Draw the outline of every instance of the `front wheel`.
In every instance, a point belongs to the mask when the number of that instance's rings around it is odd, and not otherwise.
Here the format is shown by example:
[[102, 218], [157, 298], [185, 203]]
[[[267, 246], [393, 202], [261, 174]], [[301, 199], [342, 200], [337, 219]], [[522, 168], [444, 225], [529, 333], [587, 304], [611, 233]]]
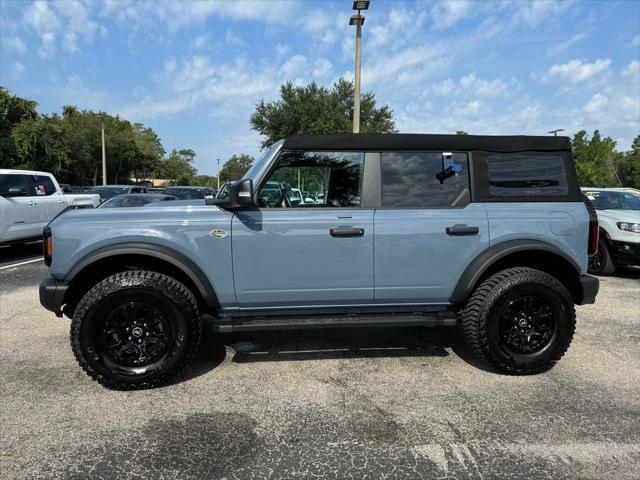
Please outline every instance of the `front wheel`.
[[495, 274], [485, 280], [474, 292], [463, 310], [462, 321], [465, 337], [474, 352], [501, 372], [518, 375], [541, 373], [553, 367], [565, 353], [571, 343], [575, 328], [575, 311], [572, 297], [564, 285], [547, 273], [529, 268], [511, 268]]
[[70, 340], [76, 359], [88, 375], [106, 387], [116, 389], [137, 389], [157, 387], [171, 382], [187, 365], [196, 353], [201, 338], [201, 327], [197, 304], [193, 295], [184, 285], [172, 278], [155, 272], [143, 271], [126, 271], [109, 276], [90, 289], [80, 302], [75, 310], [71, 326]]

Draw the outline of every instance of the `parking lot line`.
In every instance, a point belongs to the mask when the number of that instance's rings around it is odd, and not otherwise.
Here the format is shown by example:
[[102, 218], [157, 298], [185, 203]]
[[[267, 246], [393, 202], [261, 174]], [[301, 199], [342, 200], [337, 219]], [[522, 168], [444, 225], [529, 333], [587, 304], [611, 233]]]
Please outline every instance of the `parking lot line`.
[[42, 257], [30, 260], [21, 262], [14, 264], [9, 265], [0, 267], [0, 271], [1, 270], [7, 269], [23, 265], [40, 261], [43, 261]]

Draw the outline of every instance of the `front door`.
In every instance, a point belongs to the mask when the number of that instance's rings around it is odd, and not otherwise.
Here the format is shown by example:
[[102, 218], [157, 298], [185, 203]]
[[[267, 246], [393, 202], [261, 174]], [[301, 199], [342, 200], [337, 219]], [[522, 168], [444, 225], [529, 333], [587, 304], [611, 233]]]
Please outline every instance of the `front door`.
[[[361, 208], [361, 189], [364, 166], [364, 154], [356, 152], [281, 152], [266, 181], [257, 186], [258, 209], [238, 211], [233, 219], [232, 230], [233, 263], [236, 297], [240, 308], [309, 307], [323, 307], [373, 303], [373, 209]], [[300, 190], [302, 197], [293, 194], [292, 189]]]
[[[37, 197], [29, 180], [29, 176], [22, 174], [7, 174], [3, 176], [0, 174], [0, 242], [10, 241], [29, 238], [38, 236], [42, 234], [42, 228], [39, 223]], [[9, 195], [9, 189], [21, 189], [22, 194], [14, 196]]]

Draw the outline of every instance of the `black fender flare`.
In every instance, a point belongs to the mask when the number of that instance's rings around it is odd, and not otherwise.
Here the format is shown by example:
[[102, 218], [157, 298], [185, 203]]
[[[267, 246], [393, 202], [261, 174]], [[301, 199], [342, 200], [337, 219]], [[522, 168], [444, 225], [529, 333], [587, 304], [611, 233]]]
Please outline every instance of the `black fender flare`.
[[513, 240], [502, 242], [491, 247], [479, 254], [467, 267], [459, 279], [450, 299], [450, 303], [459, 303], [464, 302], [473, 291], [482, 275], [496, 262], [505, 257], [511, 254], [524, 251], [542, 251], [554, 254], [562, 258], [572, 265], [575, 271], [577, 277], [580, 273], [580, 267], [574, 260], [557, 247], [544, 241], [529, 239], [531, 240]]
[[199, 266], [184, 254], [168, 247], [153, 244], [138, 242], [128, 242], [108, 246], [95, 250], [76, 263], [65, 277], [65, 282], [70, 283], [77, 274], [95, 262], [107, 258], [122, 255], [138, 255], [152, 257], [166, 262], [182, 271], [193, 283], [204, 300], [207, 306], [217, 310], [220, 305], [214, 289], [207, 277]]

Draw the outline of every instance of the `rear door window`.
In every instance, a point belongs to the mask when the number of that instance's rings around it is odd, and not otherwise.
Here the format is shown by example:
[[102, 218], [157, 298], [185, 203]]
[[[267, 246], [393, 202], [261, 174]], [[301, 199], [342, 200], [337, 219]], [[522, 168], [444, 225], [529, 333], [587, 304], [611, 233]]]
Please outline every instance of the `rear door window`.
[[56, 193], [56, 189], [54, 184], [52, 180], [49, 176], [43, 175], [32, 175], [32, 182], [34, 186], [35, 195], [40, 196], [47, 196]]
[[489, 194], [496, 197], [523, 196], [564, 196], [568, 194], [569, 190], [564, 160], [561, 156], [552, 155], [510, 154], [496, 154], [488, 154], [487, 160], [489, 183]]
[[466, 153], [442, 152], [383, 152], [381, 156], [382, 168], [382, 201], [383, 207], [399, 208], [434, 208], [461, 207], [466, 205], [470, 200], [469, 189], [468, 158]]

